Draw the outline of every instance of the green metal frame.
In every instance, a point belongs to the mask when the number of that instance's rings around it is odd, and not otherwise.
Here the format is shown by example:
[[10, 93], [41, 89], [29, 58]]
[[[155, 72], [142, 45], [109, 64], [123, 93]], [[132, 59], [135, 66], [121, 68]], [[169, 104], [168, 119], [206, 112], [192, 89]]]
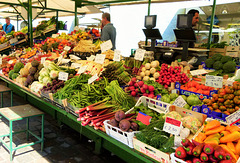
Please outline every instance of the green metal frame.
[[34, 106], [45, 112], [49, 114], [54, 118], [61, 124], [62, 123], [67, 125], [81, 134], [94, 141], [95, 143], [95, 153], [100, 153], [103, 148], [115, 154], [122, 159], [127, 162], [134, 163], [138, 162], [139, 163], [145, 163], [158, 162], [153, 159], [133, 149], [132, 149], [104, 133], [105, 132], [95, 130], [93, 127], [89, 126], [81, 126], [81, 123], [77, 121], [77, 117], [59, 108], [51, 103], [46, 101], [17, 85], [13, 83], [5, 78], [0, 76], [0, 79], [8, 83], [9, 87], [17, 94], [22, 97], [28, 102]]
[[216, 4], [216, 0], [213, 1], [212, 12], [210, 26], [209, 34], [208, 39], [208, 45], [207, 49], [210, 49], [210, 46], [212, 38], [212, 32], [214, 20], [215, 12]]
[[[30, 146], [41, 143], [41, 151], [43, 151], [44, 143], [44, 114], [39, 114], [41, 115], [38, 115], [22, 118], [17, 119], [13, 120], [8, 119], [8, 118], [3, 115], [2, 116], [6, 118], [9, 122], [9, 126], [10, 130], [9, 134], [1, 135], [0, 138], [0, 142], [9, 150], [10, 154], [10, 161], [12, 161], [13, 157], [13, 153], [15, 150]], [[32, 142], [25, 145], [21, 145], [14, 148], [12, 147], [13, 139], [13, 135], [16, 134], [23, 133], [25, 131], [27, 140], [29, 139], [29, 134], [30, 134], [35, 137], [38, 141]], [[42, 118], [41, 135], [41, 137], [38, 136], [29, 130], [29, 118], [35, 117], [37, 116], [41, 116]], [[18, 132], [13, 132], [13, 122], [21, 120], [24, 120], [22, 119], [26, 119], [26, 130], [16, 131]], [[8, 145], [5, 143], [4, 138], [5, 137], [9, 137], [10, 141], [10, 144]]]
[[9, 91], [2, 91], [0, 92], [1, 96], [1, 108], [3, 108], [3, 93], [11, 92], [10, 93], [10, 99], [11, 97], [10, 102], [11, 100], [10, 106], [13, 106], [13, 91], [11, 90], [7, 90]]

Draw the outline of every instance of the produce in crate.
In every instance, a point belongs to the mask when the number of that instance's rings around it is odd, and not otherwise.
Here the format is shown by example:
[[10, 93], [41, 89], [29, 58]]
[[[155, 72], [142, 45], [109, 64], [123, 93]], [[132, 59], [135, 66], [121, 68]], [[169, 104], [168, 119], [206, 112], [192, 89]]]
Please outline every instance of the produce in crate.
[[160, 75], [158, 71], [159, 69], [160, 71], [159, 62], [157, 61], [152, 61], [151, 63], [147, 63], [143, 66], [142, 67], [140, 70], [140, 76], [139, 74], [136, 78], [139, 80], [148, 81], [146, 80], [151, 80], [155, 81]]
[[186, 74], [181, 72], [181, 68], [180, 66], [172, 67], [168, 67], [168, 65], [166, 64], [162, 64], [161, 66], [161, 70], [159, 72], [160, 76], [159, 77], [156, 81], [161, 84], [164, 85], [165, 88], [168, 88], [172, 82], [177, 82], [177, 81], [183, 84], [184, 84], [189, 81], [189, 79]]
[[224, 87], [219, 89], [217, 94], [213, 94], [211, 99], [204, 99], [203, 102], [206, 106], [207, 105], [210, 110], [217, 112], [221, 112], [227, 115], [229, 115], [233, 113], [238, 110], [239, 110], [240, 102], [239, 103], [240, 91], [240, 82], [237, 82], [237, 81], [233, 83], [233, 86], [224, 86]]
[[17, 62], [14, 66], [12, 70], [10, 71], [9, 72], [8, 77], [13, 80], [17, 78], [19, 76], [19, 72], [24, 66], [24, 64], [20, 62]]

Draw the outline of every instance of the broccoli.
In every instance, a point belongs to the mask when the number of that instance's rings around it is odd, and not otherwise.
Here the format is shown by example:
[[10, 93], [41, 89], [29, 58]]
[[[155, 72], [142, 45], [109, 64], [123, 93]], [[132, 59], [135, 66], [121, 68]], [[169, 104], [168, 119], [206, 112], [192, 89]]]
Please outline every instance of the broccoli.
[[206, 67], [211, 68], [212, 68], [215, 61], [211, 58], [205, 60]]
[[12, 76], [12, 80], [16, 79], [19, 75], [18, 73], [13, 73]]
[[10, 70], [8, 74], [9, 78], [12, 79], [12, 75], [14, 74], [14, 70]]
[[228, 56], [223, 56], [221, 60], [221, 61], [223, 64], [229, 61], [232, 61], [232, 57]]
[[224, 73], [231, 73], [235, 72], [236, 68], [236, 63], [233, 61], [229, 61], [223, 65], [223, 69]]
[[213, 64], [213, 68], [216, 70], [218, 70], [222, 69], [223, 65], [221, 61], [217, 61]]
[[18, 73], [21, 69], [22, 68], [24, 67], [24, 64], [20, 62], [17, 62], [14, 66], [13, 71], [14, 69], [14, 73]]
[[220, 61], [222, 57], [222, 55], [218, 53], [216, 54], [214, 54], [211, 58], [215, 61]]

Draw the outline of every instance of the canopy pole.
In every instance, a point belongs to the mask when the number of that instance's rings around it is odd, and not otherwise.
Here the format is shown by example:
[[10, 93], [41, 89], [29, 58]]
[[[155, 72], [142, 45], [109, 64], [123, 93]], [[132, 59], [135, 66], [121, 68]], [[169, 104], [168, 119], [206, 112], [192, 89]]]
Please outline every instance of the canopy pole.
[[19, 15], [17, 15], [17, 32], [19, 29]]
[[58, 33], [59, 28], [58, 23], [58, 11], [56, 11], [56, 32]]
[[212, 38], [212, 32], [214, 20], [215, 12], [216, 4], [216, 0], [213, 1], [212, 12], [211, 19], [209, 33], [208, 40], [208, 44], [207, 49], [210, 49], [210, 46]]
[[73, 25], [77, 26], [78, 25], [77, 16], [77, 6], [78, 8], [77, 4], [77, 0], [75, 0], [75, 24]]
[[[151, 0], [148, 0], [148, 17], [150, 14], [150, 10]], [[145, 44], [146, 46], [147, 44], [148, 39], [146, 37]]]
[[32, 0], [28, 0], [28, 18], [29, 30], [29, 34], [30, 38], [29, 36], [30, 47], [34, 46], [33, 45], [33, 35], [32, 20]]

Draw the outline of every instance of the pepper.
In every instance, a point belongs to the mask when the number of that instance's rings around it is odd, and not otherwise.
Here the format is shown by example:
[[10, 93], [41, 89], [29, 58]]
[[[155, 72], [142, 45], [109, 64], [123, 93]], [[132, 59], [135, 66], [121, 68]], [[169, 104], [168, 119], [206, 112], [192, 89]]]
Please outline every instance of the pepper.
[[231, 133], [235, 131], [240, 131], [240, 128], [237, 126], [233, 125], [231, 126], [226, 126], [226, 130], [230, 132]]
[[213, 134], [218, 133], [225, 130], [225, 126], [221, 126], [207, 131], [205, 133], [206, 135], [210, 135]]
[[221, 146], [218, 146], [215, 148], [214, 155], [217, 159], [221, 159], [220, 160], [224, 158], [225, 152]]
[[224, 151], [225, 149], [225, 152], [229, 153], [232, 157], [232, 158], [236, 163], [238, 159], [238, 158], [226, 145], [222, 144], [220, 145], [219, 145]]
[[230, 150], [231, 148], [231, 151], [235, 154], [237, 154], [236, 149], [233, 143], [231, 142], [227, 142], [227, 146]]
[[193, 148], [195, 147], [191, 146], [188, 146], [186, 149], [184, 146], [184, 150], [185, 149], [187, 154], [190, 155], [194, 154], [193, 153]]
[[190, 141], [189, 139], [185, 138], [186, 139], [182, 139], [181, 144], [185, 147], [189, 146], [193, 146], [193, 145]]
[[233, 159], [231, 155], [231, 154], [226, 152], [224, 156], [224, 159], [227, 160], [232, 160]]
[[231, 133], [230, 134], [225, 136], [221, 138], [220, 137], [220, 142], [223, 143], [225, 143], [235, 141], [239, 139], [240, 139], [240, 132], [236, 131], [235, 131]]
[[194, 147], [193, 151], [193, 155], [197, 157], [200, 155], [204, 146], [204, 143], [202, 143], [200, 144], [195, 147]]
[[232, 161], [230, 160], [222, 160], [218, 163], [232, 163]]
[[220, 139], [221, 137], [222, 136], [218, 133], [217, 133], [207, 136], [205, 140], [203, 141], [207, 141], [209, 139], [216, 138]]
[[214, 147], [212, 145], [206, 144], [205, 144], [203, 150], [205, 153], [211, 155], [209, 154], [213, 154], [214, 151]]
[[193, 142], [194, 146], [197, 146], [201, 144], [201, 143], [198, 142], [194, 140], [192, 140], [192, 144]]
[[187, 155], [185, 149], [182, 147], [178, 147], [175, 151], [175, 156], [178, 158], [182, 159], [186, 158]]
[[184, 162], [188, 163], [192, 163], [192, 161], [191, 160], [187, 160]]
[[193, 158], [193, 163], [201, 163], [201, 160], [198, 158]]
[[196, 141], [200, 143], [204, 143], [202, 142], [206, 139], [206, 135], [203, 133], [201, 131], [195, 139], [195, 141]]
[[218, 161], [218, 159], [213, 155], [209, 155], [209, 160], [213, 163], [217, 163]]
[[206, 153], [202, 152], [200, 156], [200, 160], [203, 161], [208, 161], [208, 157]]
[[217, 128], [221, 125], [219, 121], [217, 120], [213, 120], [208, 123], [207, 124], [205, 127], [205, 131], [211, 130], [212, 129]]
[[213, 138], [209, 139], [205, 141], [204, 142], [204, 143], [209, 144], [214, 146], [219, 145], [220, 140], [217, 138]]
[[[227, 135], [231, 133], [228, 131], [221, 131], [220, 133], [222, 137]], [[226, 128], [227, 130], [227, 127]]]
[[240, 155], [240, 141], [239, 139], [235, 147], [237, 154]]

